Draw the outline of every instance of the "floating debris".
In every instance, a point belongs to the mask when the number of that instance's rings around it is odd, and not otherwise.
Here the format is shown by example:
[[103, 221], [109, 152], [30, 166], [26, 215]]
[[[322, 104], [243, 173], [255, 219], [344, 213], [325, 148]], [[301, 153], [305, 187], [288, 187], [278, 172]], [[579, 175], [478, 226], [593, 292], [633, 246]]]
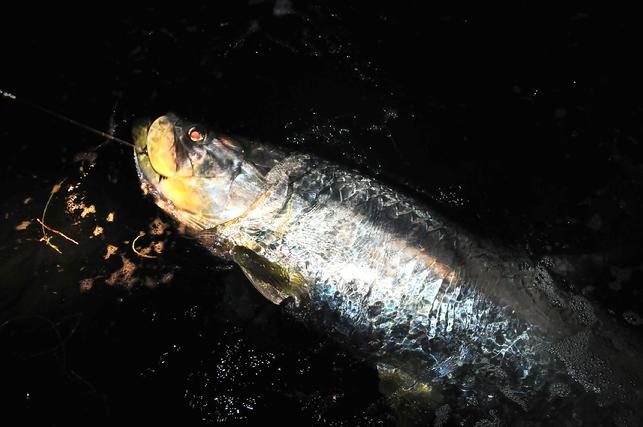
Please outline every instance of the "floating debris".
[[32, 222], [31, 220], [26, 220], [24, 221], [23, 221], [18, 225], [14, 228], [18, 231], [22, 231], [26, 229]]
[[117, 246], [109, 244], [106, 249], [106, 254], [102, 257], [106, 260], [110, 258], [111, 256], [115, 254], [118, 248]]
[[114, 212], [111, 212], [107, 215], [106, 220], [108, 222], [113, 222], [114, 220]]
[[103, 233], [103, 227], [99, 226], [96, 226], [92, 234], [94, 234], [89, 238], [94, 237], [95, 237]]
[[85, 292], [87, 292], [92, 289], [94, 281], [92, 278], [88, 278], [80, 280], [79, 285], [80, 291], [84, 293]]
[[131, 245], [132, 249], [138, 256], [146, 258], [157, 258], [157, 256], [151, 255], [149, 255], [150, 249], [151, 248], [145, 248], [141, 251], [139, 251], [136, 247], [136, 243], [139, 238], [145, 235], [145, 233], [141, 231], [135, 239], [133, 240]]
[[78, 210], [81, 210], [80, 217], [83, 218], [87, 217], [90, 214], [96, 214], [96, 208], [93, 204], [89, 206], [86, 206], [83, 200], [78, 201], [78, 193], [74, 193], [67, 196], [66, 201], [66, 205], [67, 205], [66, 209], [68, 213], [73, 213]]
[[41, 224], [44, 228], [52, 232], [57, 234], [71, 242], [77, 245], [79, 244], [77, 241], [69, 237], [63, 233], [50, 227], [42, 222], [40, 219], [36, 219], [37, 222]]
[[83, 210], [80, 215], [83, 219], [84, 218], [91, 213], [91, 214], [95, 214], [96, 213], [96, 209], [94, 205], [90, 205], [89, 207], [84, 207]]
[[154, 251], [155, 252], [158, 254], [162, 253], [162, 252], [164, 249], [164, 242], [162, 241], [154, 243], [153, 244], [152, 246]]
[[[86, 206], [81, 202], [76, 204], [76, 199], [78, 198], [78, 194], [70, 194], [66, 199], [67, 209], [66, 209], [68, 213], [72, 213], [77, 210], [82, 209]], [[70, 187], [69, 191], [74, 190], [72, 189], [74, 188]]]
[[32, 197], [28, 197], [24, 199], [23, 204], [25, 204], [25, 205], [30, 203], [33, 200]]
[[60, 190], [62, 184], [66, 179], [66, 178], [61, 181], [53, 186], [51, 191], [50, 196], [56, 193]]
[[121, 268], [111, 274], [109, 278], [105, 281], [108, 285], [112, 286], [119, 283], [123, 284], [128, 287], [132, 286], [136, 280], [134, 273], [136, 269], [135, 264], [123, 255], [121, 255], [121, 259], [123, 264]]
[[163, 284], [167, 284], [171, 282], [174, 277], [174, 273], [172, 272], [168, 272], [164, 274], [163, 274], [160, 280], [160, 283]]
[[97, 153], [93, 151], [88, 151], [90, 152], [80, 152], [74, 155], [73, 161], [76, 162], [80, 162], [85, 161], [91, 164], [94, 164], [97, 158]]
[[164, 233], [168, 226], [169, 225], [165, 223], [158, 217], [156, 217], [150, 225], [150, 233], [153, 235], [161, 235]]
[[54, 236], [47, 234], [47, 230], [53, 233], [57, 234], [78, 246], [78, 242], [59, 231], [54, 229], [49, 226], [45, 224], [45, 217], [49, 206], [53, 197], [60, 189], [62, 185], [66, 178], [53, 186], [48, 199], [43, 210], [41, 219], [37, 219], [38, 223], [40, 223], [42, 227], [42, 233], [43, 235], [40, 240], [41, 241], [45, 242], [45, 244], [53, 249], [59, 253], [62, 254], [59, 248], [54, 244], [50, 241]]
[[148, 288], [152, 289], [157, 287], [158, 285], [158, 283], [154, 281], [151, 277], [147, 276], [146, 276], [143, 281], [143, 285]]

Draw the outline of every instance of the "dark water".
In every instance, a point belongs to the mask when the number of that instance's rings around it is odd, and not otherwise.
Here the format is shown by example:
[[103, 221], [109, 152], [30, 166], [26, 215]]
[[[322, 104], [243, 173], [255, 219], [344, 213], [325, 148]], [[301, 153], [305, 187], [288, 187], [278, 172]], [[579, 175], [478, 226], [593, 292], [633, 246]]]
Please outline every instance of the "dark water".
[[[606, 259], [566, 286], [592, 300], [630, 332], [641, 337], [643, 263], [641, 254], [643, 194], [641, 31], [633, 13], [583, 10], [505, 10], [501, 13], [421, 11], [405, 6], [348, 6], [341, 2], [292, 3], [282, 0], [219, 3], [195, 8], [103, 8], [80, 17], [57, 9], [7, 14], [4, 40], [1, 88], [126, 139], [133, 119], [172, 111], [230, 133], [312, 152], [362, 170], [433, 203], [477, 234], [530, 251], [534, 256], [600, 254]], [[20, 417], [23, 424], [53, 425], [181, 421], [183, 425], [285, 422], [349, 425], [392, 424], [397, 418], [379, 392], [376, 371], [318, 333], [290, 320], [252, 289], [237, 269], [218, 261], [181, 234], [140, 191], [130, 150], [113, 144], [100, 149], [95, 159], [83, 154], [103, 140], [17, 104], [0, 102], [2, 157], [0, 268], [0, 370], [3, 417]], [[66, 180], [53, 198], [45, 222], [78, 241], [77, 246], [55, 235], [61, 255], [45, 245], [37, 223], [53, 185]], [[424, 423], [476, 424], [453, 404], [448, 420], [431, 415]], [[141, 230], [147, 233], [136, 244], [157, 258], [140, 258], [129, 246]], [[108, 258], [107, 245], [118, 247]]]

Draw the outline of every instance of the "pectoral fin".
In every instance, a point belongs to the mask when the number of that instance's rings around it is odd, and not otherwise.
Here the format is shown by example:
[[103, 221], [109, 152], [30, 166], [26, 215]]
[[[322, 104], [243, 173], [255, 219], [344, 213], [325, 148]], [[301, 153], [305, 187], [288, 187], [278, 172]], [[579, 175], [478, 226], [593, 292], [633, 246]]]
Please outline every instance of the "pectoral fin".
[[387, 364], [380, 363], [377, 366], [378, 375], [380, 379], [379, 390], [385, 397], [387, 402], [395, 414], [396, 418], [396, 424], [405, 426], [414, 425], [420, 420], [427, 420], [435, 410], [436, 406], [435, 396], [433, 396], [431, 387], [427, 383], [417, 380], [407, 373], [400, 369]]
[[416, 380], [410, 375], [398, 368], [385, 364], [377, 364], [378, 375], [380, 379], [380, 390], [384, 395], [391, 396], [397, 395], [404, 396], [414, 395], [418, 397], [429, 397], [432, 388], [426, 383]]
[[305, 292], [304, 280], [300, 274], [286, 269], [267, 259], [263, 256], [248, 248], [240, 246], [235, 246], [231, 252], [232, 258], [240, 267], [245, 275], [253, 285], [262, 295], [275, 304], [279, 304], [287, 298], [292, 297], [299, 300]]

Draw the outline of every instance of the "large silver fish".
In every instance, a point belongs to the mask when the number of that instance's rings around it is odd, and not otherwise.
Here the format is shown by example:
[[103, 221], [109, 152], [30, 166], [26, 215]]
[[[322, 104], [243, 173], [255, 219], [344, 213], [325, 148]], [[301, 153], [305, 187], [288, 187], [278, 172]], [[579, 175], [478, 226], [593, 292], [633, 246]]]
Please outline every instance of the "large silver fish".
[[622, 361], [608, 333], [595, 334], [608, 325], [584, 297], [562, 291], [554, 283], [545, 265], [475, 238], [428, 207], [364, 175], [310, 155], [289, 153], [267, 145], [235, 140], [169, 114], [135, 130], [135, 158], [143, 190], [152, 195], [159, 206], [194, 233], [213, 253], [235, 261], [256, 289], [274, 304], [284, 304], [288, 311], [326, 331], [375, 364], [393, 397], [404, 393], [429, 396], [434, 382], [453, 383], [470, 406], [499, 407], [498, 398], [523, 411], [531, 411], [535, 405], [557, 407], [563, 396], [590, 396], [625, 420], [636, 418], [624, 403], [629, 398], [624, 391], [628, 378], [618, 378]]

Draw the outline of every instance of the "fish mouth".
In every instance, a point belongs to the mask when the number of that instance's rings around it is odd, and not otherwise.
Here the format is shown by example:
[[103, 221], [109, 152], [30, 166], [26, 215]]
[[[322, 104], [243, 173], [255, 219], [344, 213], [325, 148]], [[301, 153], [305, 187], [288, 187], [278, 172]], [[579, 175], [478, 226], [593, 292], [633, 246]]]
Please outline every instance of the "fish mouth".
[[147, 119], [140, 120], [133, 128], [133, 134], [135, 158], [138, 169], [140, 173], [145, 180], [155, 184], [159, 182], [164, 178], [169, 178], [175, 176], [177, 172], [177, 160], [176, 139], [174, 130], [177, 119], [173, 114], [167, 114], [156, 119], [153, 122]]
[[148, 132], [151, 125], [151, 120], [147, 119], [140, 119], [133, 127], [132, 133], [134, 144], [134, 158], [138, 174], [142, 182], [153, 184], [158, 183], [161, 179], [161, 175], [156, 172], [149, 158], [147, 143]]
[[[156, 119], [148, 126], [140, 124], [134, 127], [134, 147], [139, 160], [145, 160], [141, 157], [146, 156], [150, 166], [154, 173], [149, 175], [159, 175], [163, 177], [168, 178], [175, 176], [178, 170], [177, 153], [177, 139], [175, 133], [175, 125], [178, 119], [172, 114], [167, 114]], [[146, 167], [143, 172], [153, 172]]]
[[140, 120], [133, 126], [134, 158], [137, 172], [143, 193], [152, 197], [157, 205], [180, 222], [186, 224], [190, 229], [201, 230], [206, 228], [199, 209], [193, 205], [201, 199], [193, 195], [194, 189], [189, 181], [192, 176], [191, 170], [180, 170], [176, 157], [177, 150], [181, 144], [179, 136], [175, 135], [175, 126], [178, 120], [175, 116], [170, 113], [160, 117], [152, 122], [146, 119]]

